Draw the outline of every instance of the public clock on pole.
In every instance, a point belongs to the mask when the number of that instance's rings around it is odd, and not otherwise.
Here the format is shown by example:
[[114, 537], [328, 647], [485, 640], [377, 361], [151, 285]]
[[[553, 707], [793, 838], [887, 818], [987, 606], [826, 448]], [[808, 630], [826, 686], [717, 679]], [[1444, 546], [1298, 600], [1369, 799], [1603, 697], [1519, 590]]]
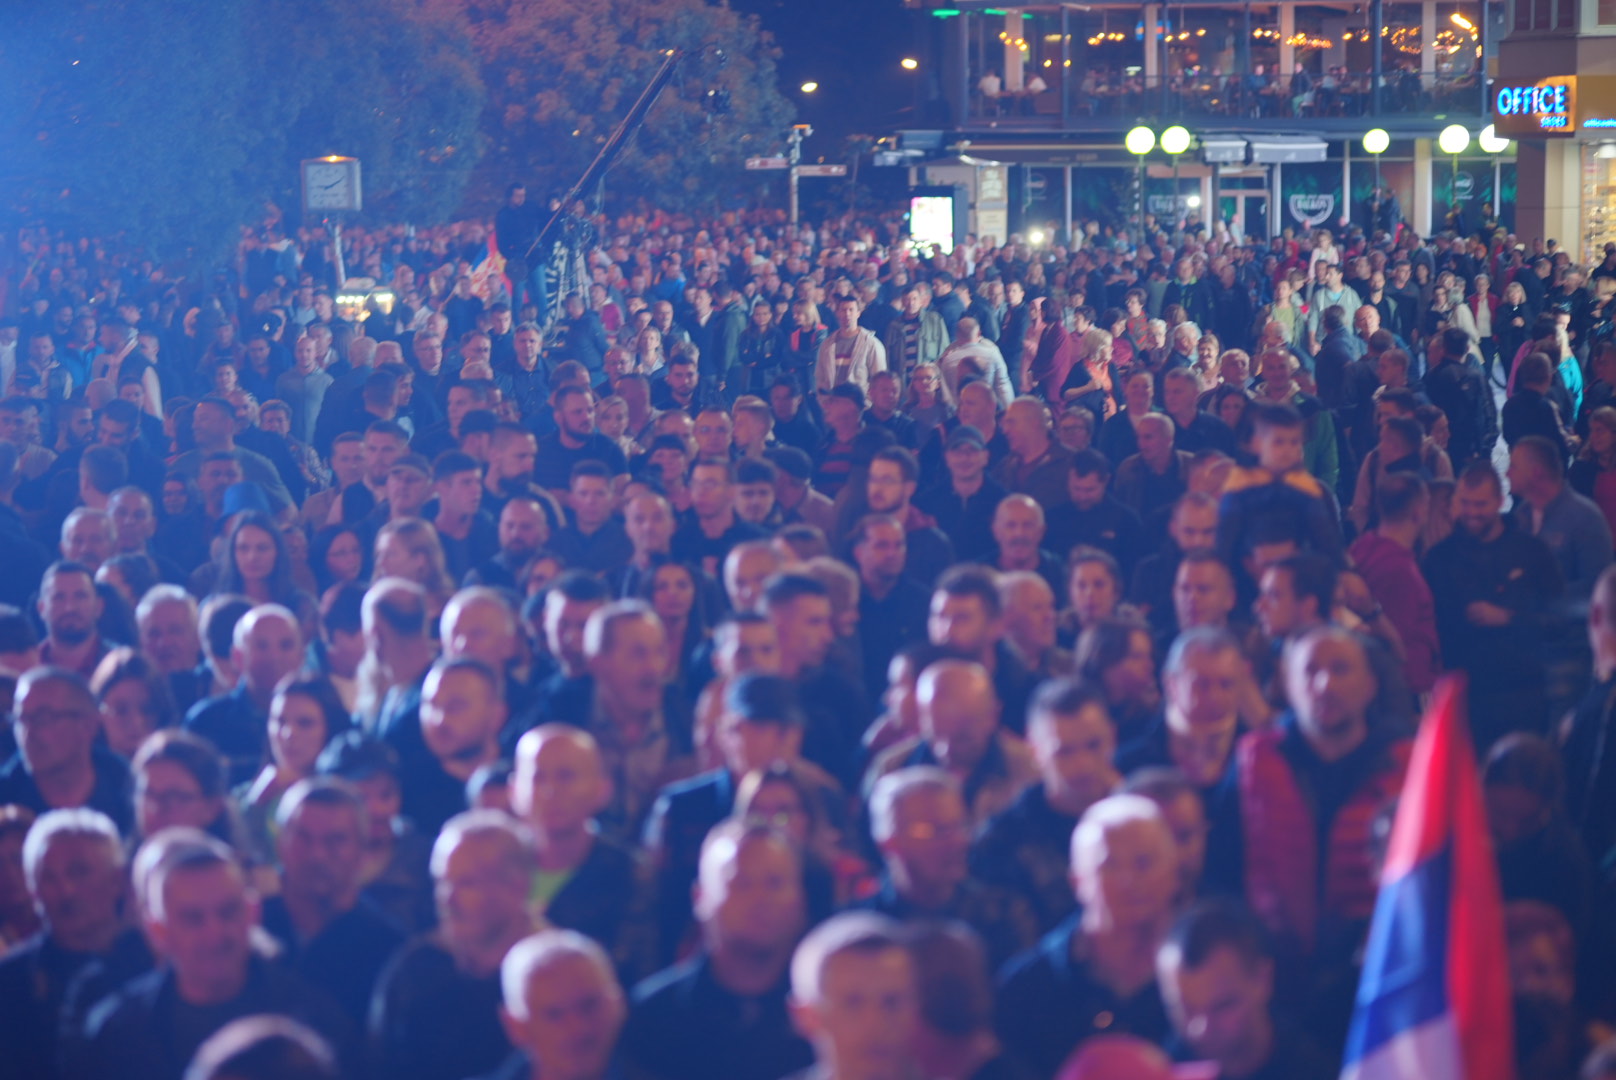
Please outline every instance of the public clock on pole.
[[320, 213], [335, 211], [358, 212], [362, 207], [360, 163], [356, 158], [333, 156], [303, 160], [302, 168], [303, 204], [306, 211]]

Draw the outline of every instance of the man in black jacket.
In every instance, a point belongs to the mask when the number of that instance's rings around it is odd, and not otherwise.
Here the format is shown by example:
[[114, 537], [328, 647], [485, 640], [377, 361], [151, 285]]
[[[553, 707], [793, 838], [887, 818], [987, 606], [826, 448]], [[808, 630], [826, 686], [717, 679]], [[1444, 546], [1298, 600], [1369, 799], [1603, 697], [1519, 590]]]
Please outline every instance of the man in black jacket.
[[1428, 343], [1429, 370], [1424, 380], [1424, 388], [1432, 403], [1441, 408], [1448, 419], [1451, 433], [1448, 451], [1456, 472], [1473, 460], [1487, 461], [1498, 435], [1496, 403], [1478, 365], [1469, 361], [1469, 337], [1462, 329], [1450, 328], [1433, 336]]
[[548, 312], [541, 272], [537, 281], [531, 279], [534, 265], [543, 266], [546, 252], [530, 251], [541, 227], [538, 208], [526, 202], [527, 188], [520, 182], [515, 182], [508, 188], [506, 205], [495, 216], [495, 240], [500, 253], [506, 261], [505, 272], [512, 286], [511, 310], [519, 313], [524, 303], [535, 302], [538, 308], [538, 318], [542, 323]]
[[90, 1009], [82, 1044], [67, 1048], [68, 1075], [92, 1077], [115, 1076], [129, 1080], [180, 1080], [201, 1042], [232, 1020], [260, 1013], [287, 1016], [310, 1026], [334, 1048], [347, 1073], [359, 1068], [356, 1029], [323, 991], [254, 952], [250, 940], [259, 918], [259, 905], [235, 856], [224, 844], [200, 831], [180, 827], [164, 830], [143, 846], [136, 860], [136, 880], [143, 883], [146, 932], [165, 964], [133, 980]]

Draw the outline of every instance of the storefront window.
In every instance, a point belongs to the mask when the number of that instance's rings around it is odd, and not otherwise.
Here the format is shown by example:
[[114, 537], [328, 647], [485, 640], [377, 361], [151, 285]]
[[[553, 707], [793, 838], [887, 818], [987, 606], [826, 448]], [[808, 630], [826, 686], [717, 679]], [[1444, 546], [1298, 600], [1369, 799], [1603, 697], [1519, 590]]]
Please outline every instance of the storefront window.
[[1583, 212], [1584, 230], [1582, 259], [1590, 264], [1603, 259], [1603, 248], [1606, 243], [1616, 242], [1616, 142], [1589, 143], [1583, 146]]

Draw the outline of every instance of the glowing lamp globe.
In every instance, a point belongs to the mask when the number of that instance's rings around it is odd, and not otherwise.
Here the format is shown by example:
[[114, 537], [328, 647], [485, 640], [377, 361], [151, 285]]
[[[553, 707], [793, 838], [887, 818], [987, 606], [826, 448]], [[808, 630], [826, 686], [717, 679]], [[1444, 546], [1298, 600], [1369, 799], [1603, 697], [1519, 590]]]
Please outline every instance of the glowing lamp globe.
[[1499, 154], [1507, 150], [1510, 140], [1497, 136], [1494, 124], [1488, 124], [1479, 132], [1477, 141], [1480, 148], [1488, 154]]
[[1443, 153], [1453, 155], [1462, 154], [1468, 147], [1472, 138], [1469, 132], [1463, 125], [1453, 124], [1443, 129], [1438, 138], [1438, 145]]
[[1175, 125], [1168, 128], [1162, 133], [1160, 143], [1164, 152], [1175, 155], [1183, 153], [1189, 148], [1191, 141], [1191, 136], [1187, 129], [1181, 126]]
[[1364, 149], [1368, 154], [1377, 155], [1384, 153], [1390, 146], [1390, 137], [1388, 132], [1380, 128], [1370, 129], [1363, 137], [1362, 144]]
[[1154, 148], [1156, 141], [1154, 132], [1149, 127], [1139, 126], [1129, 131], [1125, 137], [1125, 147], [1130, 153], [1141, 156], [1147, 154]]

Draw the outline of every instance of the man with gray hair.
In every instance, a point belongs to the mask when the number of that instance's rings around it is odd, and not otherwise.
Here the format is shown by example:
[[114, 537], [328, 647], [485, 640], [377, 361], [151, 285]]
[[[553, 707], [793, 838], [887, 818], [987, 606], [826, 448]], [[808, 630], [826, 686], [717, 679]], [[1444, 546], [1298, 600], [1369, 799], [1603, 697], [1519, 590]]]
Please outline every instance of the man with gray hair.
[[1000, 974], [998, 993], [999, 1034], [1009, 1052], [1042, 1076], [1053, 1076], [1081, 1040], [1100, 1031], [1162, 1042], [1170, 1029], [1155, 982], [1155, 956], [1172, 923], [1178, 879], [1178, 858], [1172, 834], [1155, 802], [1141, 795], [1118, 794], [1101, 799], [1084, 813], [1071, 838], [1071, 875], [1080, 909], [1034, 947], [1008, 964]]
[[904, 921], [959, 920], [971, 926], [982, 938], [995, 967], [1034, 942], [1038, 935], [1037, 919], [1026, 898], [969, 876], [968, 854], [972, 831], [959, 782], [944, 769], [923, 765], [904, 768], [882, 777], [874, 786], [869, 801], [871, 832], [885, 864], [879, 892], [858, 906]]
[[1124, 776], [1145, 768], [1172, 768], [1181, 772], [1203, 801], [1208, 828], [1205, 884], [1217, 892], [1238, 894], [1243, 886], [1243, 854], [1236, 749], [1242, 703], [1258, 693], [1249, 664], [1236, 638], [1225, 630], [1202, 627], [1185, 631], [1172, 644], [1162, 671], [1164, 705], [1162, 716], [1138, 737], [1118, 749], [1117, 764]]
[[[151, 953], [135, 925], [126, 877], [123, 843], [113, 820], [92, 809], [49, 810], [31, 827], [23, 848], [23, 865], [28, 887], [44, 924], [44, 932], [13, 947], [0, 962], [0, 1059], [19, 1077], [49, 1078], [56, 1075], [63, 1010], [70, 989], [85, 972], [93, 970], [92, 984], [111, 990], [152, 967]], [[74, 993], [83, 1002], [81, 989]]]
[[178, 709], [186, 711], [206, 694], [212, 683], [212, 675], [202, 656], [197, 603], [195, 599], [179, 585], [165, 583], [154, 586], [142, 597], [135, 611], [139, 648], [167, 679]]
[[204, 1040], [233, 1020], [266, 1013], [302, 1021], [328, 1041], [348, 1072], [359, 1066], [356, 1030], [324, 991], [256, 953], [251, 942], [259, 920], [259, 903], [238, 860], [226, 845], [198, 830], [175, 826], [147, 840], [137, 855], [135, 879], [147, 938], [164, 961], [159, 967], [130, 981], [89, 1010], [82, 1044], [68, 1048], [68, 1075], [136, 1080], [178, 1080]]
[[626, 999], [608, 958], [598, 943], [573, 930], [545, 929], [522, 940], [508, 952], [501, 966], [502, 1002], [499, 1013], [505, 1032], [516, 1053], [485, 1080], [603, 1080], [611, 1074], [616, 1044], [627, 1015]]
[[396, 956], [377, 984], [369, 1031], [375, 1051], [375, 1075], [420, 1080], [457, 1080], [491, 1071], [510, 1055], [511, 1046], [501, 1025], [501, 969], [509, 951], [539, 928], [530, 895], [536, 868], [530, 837], [522, 826], [501, 811], [473, 810], [456, 815], [443, 827], [432, 850], [431, 863], [439, 922], [437, 933], [414, 940]]
[[93, 573], [116, 552], [114, 526], [106, 510], [80, 506], [68, 514], [61, 526], [59, 545], [60, 556], [65, 560], [85, 565]]

